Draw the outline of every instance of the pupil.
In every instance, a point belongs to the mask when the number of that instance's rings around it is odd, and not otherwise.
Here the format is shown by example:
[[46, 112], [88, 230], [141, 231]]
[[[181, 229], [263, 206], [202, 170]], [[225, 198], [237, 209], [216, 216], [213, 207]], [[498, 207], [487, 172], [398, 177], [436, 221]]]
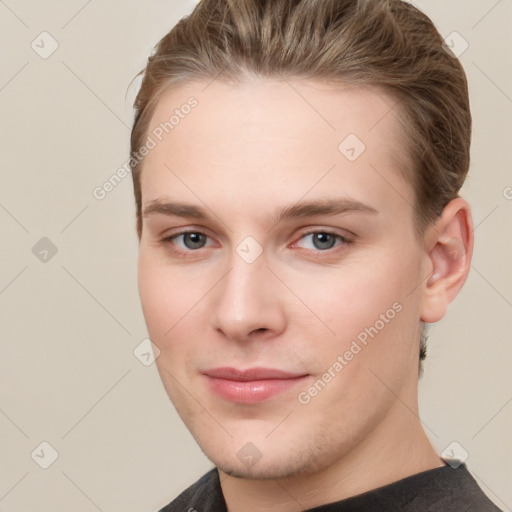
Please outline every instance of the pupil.
[[328, 233], [315, 233], [313, 239], [314, 246], [318, 249], [328, 249], [333, 247], [335, 242], [335, 237]]
[[185, 234], [184, 235], [184, 243], [188, 248], [193, 249], [199, 248], [203, 246], [205, 241], [204, 238], [206, 237], [200, 233], [187, 233]]

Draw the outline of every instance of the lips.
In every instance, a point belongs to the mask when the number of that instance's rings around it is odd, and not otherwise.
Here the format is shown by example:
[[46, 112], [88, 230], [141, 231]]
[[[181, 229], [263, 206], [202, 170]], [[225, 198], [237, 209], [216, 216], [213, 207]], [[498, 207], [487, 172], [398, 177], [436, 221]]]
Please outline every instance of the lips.
[[207, 380], [210, 390], [222, 398], [231, 402], [248, 404], [261, 402], [269, 399], [289, 390], [305, 380], [309, 374], [287, 372], [282, 370], [269, 368], [252, 368], [244, 370], [228, 367], [210, 369], [203, 372]]

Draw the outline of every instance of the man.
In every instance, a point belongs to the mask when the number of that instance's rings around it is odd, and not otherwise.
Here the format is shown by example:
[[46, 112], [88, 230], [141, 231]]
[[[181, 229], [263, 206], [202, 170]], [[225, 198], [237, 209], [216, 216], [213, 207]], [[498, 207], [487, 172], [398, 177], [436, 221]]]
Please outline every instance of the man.
[[448, 464], [434, 451], [418, 417], [418, 379], [425, 352], [424, 325], [440, 320], [466, 280], [470, 266], [473, 242], [470, 206], [457, 194], [468, 171], [471, 125], [466, 78], [461, 65], [445, 47], [430, 20], [411, 5], [397, 0], [204, 0], [160, 41], [146, 68], [137, 100], [131, 147], [140, 246], [138, 287], [150, 338], [160, 352], [157, 364], [165, 389], [187, 427], [215, 467], [162, 511], [360, 511], [364, 510], [497, 511], [462, 464]]

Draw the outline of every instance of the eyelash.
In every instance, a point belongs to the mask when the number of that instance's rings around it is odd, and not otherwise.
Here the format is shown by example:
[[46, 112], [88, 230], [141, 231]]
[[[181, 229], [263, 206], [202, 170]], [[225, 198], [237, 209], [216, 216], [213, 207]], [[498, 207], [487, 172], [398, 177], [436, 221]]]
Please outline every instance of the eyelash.
[[[298, 239], [298, 241], [303, 239], [308, 236], [318, 234], [325, 234], [333, 236], [335, 239], [335, 245], [332, 247], [324, 250], [318, 249], [304, 249], [313, 251], [315, 254], [320, 253], [326, 253], [333, 252], [337, 247], [350, 245], [353, 242], [350, 239], [333, 231], [327, 229], [313, 230], [302, 233]], [[342, 242], [338, 245], [337, 242]], [[295, 241], [294, 245], [297, 243]]]
[[[336, 241], [334, 246], [330, 248], [322, 250], [320, 249], [305, 249], [306, 251], [310, 251], [315, 254], [328, 253], [334, 252], [337, 248], [350, 246], [353, 242], [351, 239], [327, 229], [320, 229], [318, 230], [313, 230], [302, 233], [297, 240], [301, 240], [308, 236], [316, 234], [326, 234], [335, 237]], [[212, 240], [207, 234], [198, 230], [185, 230], [171, 235], [162, 239], [162, 243], [170, 246], [174, 246], [174, 240], [189, 233], [203, 235], [208, 239]], [[189, 249], [185, 250], [172, 247], [172, 252], [182, 257], [189, 257], [195, 252], [205, 247], [201, 247], [197, 249]], [[341, 244], [336, 245], [336, 242], [341, 242]], [[298, 242], [294, 242], [295, 245]]]

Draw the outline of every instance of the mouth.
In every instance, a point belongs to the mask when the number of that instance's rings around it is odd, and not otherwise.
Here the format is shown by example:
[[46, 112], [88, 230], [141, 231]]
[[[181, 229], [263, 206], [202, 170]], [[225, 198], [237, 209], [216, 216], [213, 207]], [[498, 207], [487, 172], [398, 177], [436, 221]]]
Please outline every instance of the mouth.
[[262, 402], [291, 389], [304, 381], [310, 375], [302, 373], [293, 373], [271, 368], [253, 368], [242, 370], [226, 367], [207, 370], [202, 373], [206, 376], [210, 390], [222, 398], [231, 402], [237, 403], [250, 404]]

